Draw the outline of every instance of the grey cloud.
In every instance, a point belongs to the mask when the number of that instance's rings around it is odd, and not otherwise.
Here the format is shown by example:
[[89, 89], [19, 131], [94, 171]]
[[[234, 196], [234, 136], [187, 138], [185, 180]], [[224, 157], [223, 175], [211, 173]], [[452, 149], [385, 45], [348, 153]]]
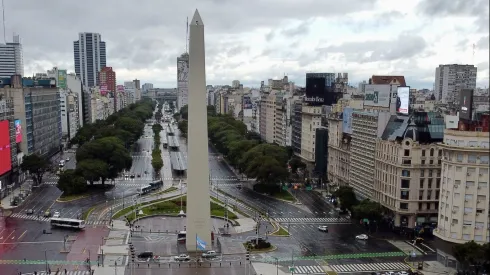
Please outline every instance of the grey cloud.
[[282, 35], [290, 38], [293, 37], [297, 36], [304, 35], [308, 34], [311, 22], [307, 21], [305, 22], [303, 22], [298, 25], [294, 27], [285, 29], [281, 31], [281, 33]]
[[266, 34], [265, 38], [267, 42], [269, 42], [275, 37], [275, 33], [274, 31], [270, 31], [270, 32]]
[[482, 37], [477, 43], [476, 45], [478, 50], [488, 50], [489, 48], [489, 41], [490, 37], [487, 35], [486, 37]]
[[238, 45], [231, 48], [227, 51], [227, 55], [228, 57], [232, 57], [238, 55], [242, 53], [248, 52], [250, 48], [245, 46], [239, 45]]
[[436, 16], [467, 16], [484, 15], [488, 13], [489, 1], [487, 0], [453, 0], [449, 1], [445, 0], [422, 0], [417, 6], [417, 10], [421, 13], [425, 15], [433, 17]]
[[489, 62], [487, 61], [483, 62], [482, 62], [477, 65], [478, 71], [480, 72], [485, 70], [489, 70]]
[[348, 15], [340, 19], [340, 21], [342, 24], [347, 26], [357, 33], [360, 33], [368, 29], [388, 27], [391, 24], [398, 20], [402, 20], [406, 15], [398, 11], [390, 11], [388, 12], [384, 12], [374, 15], [372, 19], [364, 19], [361, 17], [355, 16], [350, 16]]
[[339, 45], [328, 46], [323, 48], [319, 48], [318, 51], [328, 53], [343, 53], [348, 61], [361, 63], [381, 61], [386, 60], [386, 61], [410, 58], [422, 53], [427, 46], [426, 40], [419, 36], [406, 34], [402, 34], [393, 41], [383, 41], [379, 40], [360, 42], [349, 42]]
[[[489, 28], [490, 20], [489, 14], [485, 14], [487, 15], [480, 16], [476, 19], [475, 19], [474, 23], [478, 31], [482, 33], [489, 33], [490, 27]], [[486, 9], [488, 10], [488, 6]]]

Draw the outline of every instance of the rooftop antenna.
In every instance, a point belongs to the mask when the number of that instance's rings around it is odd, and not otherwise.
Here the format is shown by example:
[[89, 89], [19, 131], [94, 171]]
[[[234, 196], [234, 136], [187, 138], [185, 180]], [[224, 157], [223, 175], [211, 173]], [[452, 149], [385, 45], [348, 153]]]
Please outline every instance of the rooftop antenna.
[[4, 0], [2, 0], [2, 13], [3, 27], [3, 31], [4, 43], [6, 43], [6, 37], [5, 22], [5, 13]]
[[185, 44], [186, 43], [185, 53], [188, 53], [188, 43], [189, 39], [188, 35], [189, 27], [188, 21], [188, 17], [187, 16], [186, 27], [186, 37], [185, 42], [186, 40]]

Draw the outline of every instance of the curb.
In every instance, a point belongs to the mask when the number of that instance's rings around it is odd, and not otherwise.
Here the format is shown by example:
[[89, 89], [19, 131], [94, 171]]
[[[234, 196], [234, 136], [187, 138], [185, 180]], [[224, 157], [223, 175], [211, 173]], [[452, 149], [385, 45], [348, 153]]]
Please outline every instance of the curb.
[[66, 203], [75, 201], [87, 198], [88, 197], [90, 197], [90, 195], [83, 195], [85, 196], [81, 196], [81, 197], [69, 200], [60, 200], [60, 198], [56, 199], [56, 202], [61, 203]]
[[269, 253], [274, 251], [278, 249], [277, 246], [275, 246], [271, 244], [271, 248], [269, 250], [259, 251], [250, 251], [250, 254], [256, 254], [265, 253]]
[[[275, 231], [269, 234], [268, 235], [268, 236], [279, 237], [291, 237], [291, 236], [290, 232], [285, 229], [285, 228], [280, 225], [277, 224], [276, 226], [279, 227]], [[289, 234], [287, 235], [273, 235], [278, 232], [279, 232], [281, 228]], [[275, 222], [271, 222], [273, 225], [277, 223]]]

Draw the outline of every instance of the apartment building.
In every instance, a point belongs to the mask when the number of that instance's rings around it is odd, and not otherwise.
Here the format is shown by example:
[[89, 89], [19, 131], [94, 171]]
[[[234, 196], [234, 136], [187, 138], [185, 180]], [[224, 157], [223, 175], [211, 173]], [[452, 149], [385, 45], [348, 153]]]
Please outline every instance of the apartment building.
[[315, 149], [316, 129], [321, 127], [322, 106], [308, 106], [302, 105], [301, 118], [302, 116], [301, 124], [302, 128], [301, 135], [301, 153], [299, 156], [304, 160], [308, 167], [307, 170], [312, 170], [315, 162]]
[[260, 113], [259, 128], [261, 139], [269, 143], [273, 143], [275, 138], [275, 134], [274, 123], [276, 112], [276, 97], [274, 93], [262, 94], [259, 107], [260, 109]]
[[445, 65], [439, 65], [435, 70], [435, 89], [434, 94], [436, 100], [446, 104], [448, 103], [459, 104], [459, 94], [462, 89], [476, 89], [477, 68], [473, 65], [449, 64]]
[[445, 124], [443, 115], [432, 112], [416, 112], [411, 117], [392, 115], [382, 136], [376, 140], [374, 184], [372, 199], [380, 203], [391, 211], [394, 228], [418, 228], [422, 227], [435, 228], [439, 206], [439, 201], [441, 182], [441, 168], [442, 150], [437, 148], [437, 143], [442, 141]]
[[98, 83], [98, 73], [102, 68], [106, 67], [106, 62], [107, 58], [106, 53], [106, 43], [101, 40], [101, 35], [97, 33], [90, 33], [87, 32], [83, 33], [79, 33], [79, 40], [73, 42], [75, 70], [76, 74], [82, 81], [83, 85], [90, 87], [95, 87]]
[[17, 35], [13, 35], [13, 42], [8, 42], [5, 44], [0, 44], [0, 53], [1, 51], [0, 60], [0, 78], [9, 78], [13, 75], [19, 75], [23, 76], [24, 74], [23, 54], [22, 45], [20, 41], [20, 37]]
[[8, 190], [7, 186], [13, 186], [13, 184], [17, 182], [17, 173], [14, 173], [19, 170], [18, 163], [16, 138], [16, 134], [14, 110], [14, 100], [11, 95], [7, 93], [5, 89], [0, 89], [0, 121], [4, 121], [7, 120], [9, 124], [9, 135], [11, 156], [11, 160], [1, 160], [4, 161], [11, 161], [11, 169], [5, 173], [0, 174], [0, 180], [2, 183], [0, 186], [0, 198], [4, 198], [8, 194]]
[[374, 193], [374, 175], [375, 161], [376, 139], [382, 135], [391, 115], [389, 112], [366, 112], [355, 110], [352, 115], [351, 155], [350, 160], [351, 158], [349, 185], [352, 186], [359, 198], [364, 199], [373, 197]]
[[292, 112], [291, 117], [292, 115], [291, 122], [292, 120], [291, 127], [292, 125], [291, 143], [293, 150], [293, 151], [296, 155], [300, 155], [301, 153], [301, 147], [302, 125], [302, 108], [303, 104], [302, 101], [303, 101], [300, 97], [299, 99], [295, 99], [292, 103]]
[[343, 120], [343, 114], [341, 113], [333, 112], [327, 115], [328, 123], [328, 178], [331, 184], [332, 185], [341, 186], [345, 186], [349, 185], [350, 161], [350, 157], [351, 135], [347, 133], [344, 133]]
[[442, 178], [441, 195], [439, 201], [439, 220], [437, 228], [433, 234], [443, 240], [454, 243], [463, 243], [473, 240], [478, 243], [482, 244], [490, 242], [489, 164], [489, 125], [490, 119], [488, 114], [482, 116], [481, 120], [468, 122], [460, 121], [457, 129], [445, 129], [444, 134], [444, 141], [438, 145], [442, 152]]
[[80, 126], [79, 113], [79, 101], [80, 99], [77, 94], [69, 90], [64, 89], [60, 89], [60, 106], [61, 116], [62, 134], [64, 138], [70, 140], [74, 137]]

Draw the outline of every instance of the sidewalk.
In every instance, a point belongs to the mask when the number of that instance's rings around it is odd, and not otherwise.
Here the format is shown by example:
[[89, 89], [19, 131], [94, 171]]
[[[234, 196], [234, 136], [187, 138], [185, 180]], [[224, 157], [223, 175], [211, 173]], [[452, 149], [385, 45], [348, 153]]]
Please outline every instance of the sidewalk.
[[288, 275], [292, 273], [287, 273], [282, 270], [280, 269], [282, 268], [277, 268], [276, 265], [272, 264], [264, 263], [252, 262], [252, 265], [255, 271], [255, 274], [260, 275], [268, 275], [272, 274], [283, 275]]
[[10, 194], [1, 200], [1, 205], [3, 209], [11, 209], [15, 208], [21, 204], [23, 203], [21, 201], [17, 206], [13, 206], [11, 203], [14, 199], [15, 197], [20, 195], [21, 194], [28, 194], [32, 193], [31, 182], [32, 181], [26, 180], [25, 182], [20, 185], [17, 186], [17, 188], [13, 189]]

